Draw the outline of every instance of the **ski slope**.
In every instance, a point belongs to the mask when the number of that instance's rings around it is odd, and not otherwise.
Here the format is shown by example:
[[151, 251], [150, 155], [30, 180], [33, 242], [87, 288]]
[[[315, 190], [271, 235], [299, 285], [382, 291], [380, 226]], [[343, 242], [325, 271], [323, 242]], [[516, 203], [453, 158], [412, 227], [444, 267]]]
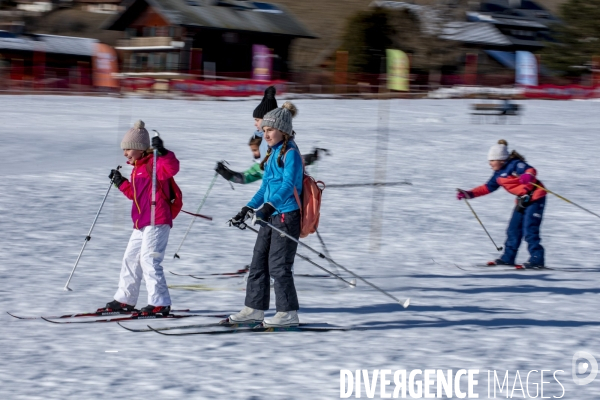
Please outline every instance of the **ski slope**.
[[[548, 188], [595, 212], [600, 213], [600, 145], [598, 129], [600, 102], [526, 101], [522, 125], [471, 125], [467, 108], [476, 100], [391, 100], [390, 106], [387, 181], [411, 180], [413, 186], [395, 186], [383, 189], [382, 237], [379, 251], [370, 251], [373, 188], [337, 188], [325, 189], [320, 231], [334, 260], [400, 298], [411, 297], [411, 306], [405, 310], [360, 281], [355, 289], [342, 288], [332, 279], [297, 278], [301, 322], [366, 327], [361, 331], [317, 333], [295, 332], [172, 337], [126, 331], [115, 324], [59, 325], [0, 316], [2, 399], [332, 399], [340, 397], [340, 370], [479, 369], [478, 398], [487, 398], [487, 370], [510, 371], [510, 388], [516, 371], [560, 370], [565, 399], [597, 399], [600, 394], [600, 378], [586, 386], [576, 386], [570, 376], [573, 353], [586, 350], [600, 358], [600, 272], [463, 272], [452, 265], [482, 263], [499, 255], [465, 204], [455, 200], [455, 188], [469, 189], [485, 182], [491, 174], [486, 158], [488, 148], [502, 138], [527, 158]], [[135, 119], [145, 120], [147, 128], [157, 130], [182, 163], [176, 178], [184, 193], [184, 209], [195, 212], [212, 178], [215, 162], [226, 158], [234, 170], [246, 169], [252, 162], [247, 142], [253, 131], [252, 112], [258, 101], [197, 101], [48, 96], [1, 96], [0, 163], [3, 190], [0, 199], [0, 310], [23, 315], [48, 315], [92, 311], [112, 300], [118, 281], [121, 259], [131, 232], [130, 201], [112, 189], [70, 285], [74, 292], [62, 290], [106, 190], [110, 169], [123, 164], [126, 176], [130, 172], [118, 144]], [[334, 153], [311, 168], [311, 173], [328, 184], [373, 182], [380, 101], [360, 100], [296, 100], [299, 113], [294, 122], [299, 147], [305, 152], [318, 145]], [[198, 219], [179, 253], [181, 260], [172, 259], [192, 217], [180, 214], [172, 231], [163, 268], [179, 273], [199, 275], [236, 271], [250, 262], [255, 234], [225, 225], [258, 189], [258, 183], [232, 188], [219, 177], [201, 212], [214, 218], [212, 222]], [[600, 220], [550, 195], [541, 233], [548, 266], [598, 268]], [[244, 284], [241, 278], [195, 280], [166, 273], [175, 307], [211, 313], [236, 312], [244, 305]], [[514, 199], [502, 190], [470, 202], [496, 242], [503, 243]], [[203, 317], [174, 321], [149, 321], [154, 326], [214, 322]], [[305, 274], [323, 273], [299, 258], [294, 271]], [[545, 396], [561, 396], [559, 384], [545, 385]], [[527, 251], [523, 245], [517, 261], [527, 261]], [[127, 326], [145, 328], [146, 321], [135, 321]], [[320, 250], [316, 236], [305, 241]], [[143, 287], [138, 306], [147, 305]], [[298, 251], [318, 261], [305, 249]]]

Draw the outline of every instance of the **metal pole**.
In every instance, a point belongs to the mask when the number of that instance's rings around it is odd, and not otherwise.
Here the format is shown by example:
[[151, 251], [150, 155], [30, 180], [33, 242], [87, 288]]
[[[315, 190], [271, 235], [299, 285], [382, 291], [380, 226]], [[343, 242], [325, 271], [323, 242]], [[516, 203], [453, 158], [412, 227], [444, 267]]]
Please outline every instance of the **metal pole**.
[[[79, 261], [81, 257], [86, 245], [91, 238], [91, 234], [98, 219], [101, 211], [104, 205], [111, 188], [114, 182], [114, 175], [111, 180], [108, 188], [100, 206], [89, 231], [87, 236], [85, 238], [84, 243], [78, 256], [77, 259], [63, 290], [68, 291], [72, 291], [69, 285]], [[117, 168], [117, 172], [121, 168], [120, 164]]]
[[278, 228], [266, 221], [261, 221], [261, 223], [280, 233], [280, 234], [297, 243], [305, 247], [316, 254], [321, 258], [325, 259], [340, 268], [354, 276], [356, 278], [362, 281], [403, 306], [405, 308], [409, 307], [410, 302], [409, 298], [401, 300], [386, 291], [371, 283], [355, 273], [339, 264], [330, 258], [321, 253]]
[[[355, 280], [348, 281], [336, 274], [330, 271], [325, 268], [314, 262], [309, 258], [305, 256], [298, 253], [296, 253], [297, 256], [326, 272], [336, 278], [345, 283], [351, 287], [355, 287], [357, 285], [356, 284]], [[241, 228], [239, 229], [243, 229], [247, 228], [254, 232], [258, 234], [260, 232], [247, 224], [243, 224]]]
[[502, 246], [498, 247], [495, 243], [491, 236], [483, 224], [474, 210], [466, 198], [462, 199], [464, 200], [470, 209], [473, 214], [484, 230], [498, 251], [504, 250]]
[[[197, 209], [196, 214], [199, 214], [208, 196], [212, 189], [219, 173], [215, 172], [214, 176], [205, 194], [205, 195]], [[193, 218], [190, 222], [190, 223], [179, 246], [176, 251], [173, 257], [178, 259], [180, 258], [178, 254], [182, 246], [196, 219], [197, 218]]]
[[597, 214], [577, 204], [562, 196], [555, 193], [548, 189], [534, 183], [532, 183], [532, 185], [549, 193], [554, 195], [562, 200], [575, 206], [599, 218], [600, 218], [600, 215]]

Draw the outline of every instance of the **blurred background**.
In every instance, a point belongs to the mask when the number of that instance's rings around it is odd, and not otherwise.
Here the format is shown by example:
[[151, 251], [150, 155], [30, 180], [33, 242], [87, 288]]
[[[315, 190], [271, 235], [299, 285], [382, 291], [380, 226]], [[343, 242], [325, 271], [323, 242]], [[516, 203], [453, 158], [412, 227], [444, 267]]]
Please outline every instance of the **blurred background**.
[[[0, 5], [0, 91], [115, 93], [139, 92], [153, 96], [259, 96], [267, 85], [276, 84], [279, 92], [331, 96], [426, 96], [453, 87], [521, 88], [515, 92], [489, 92], [501, 96], [554, 97], [558, 87], [578, 90], [577, 95], [561, 93], [565, 96], [592, 97], [600, 79], [600, 0], [417, 0], [410, 2], [372, 0], [275, 0], [269, 1], [221, 0], [1, 0]], [[443, 95], [449, 98], [473, 93], [465, 89]]]

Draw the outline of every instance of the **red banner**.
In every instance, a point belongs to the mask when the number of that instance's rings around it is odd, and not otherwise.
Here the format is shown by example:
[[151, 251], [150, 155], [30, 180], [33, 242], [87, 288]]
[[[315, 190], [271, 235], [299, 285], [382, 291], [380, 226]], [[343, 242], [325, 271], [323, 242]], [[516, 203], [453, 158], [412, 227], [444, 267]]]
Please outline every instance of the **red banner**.
[[121, 79], [120, 84], [121, 82], [121, 87], [126, 89], [136, 91], [134, 90], [143, 89], [147, 90], [152, 88], [156, 81], [154, 78], [140, 77], [129, 77]]
[[278, 95], [285, 92], [285, 81], [273, 81], [269, 82], [253, 80], [229, 81], [208, 81], [186, 80], [170, 80], [170, 91], [181, 92], [210, 96], [221, 97], [225, 96], [230, 97], [241, 97], [263, 95], [266, 88], [272, 85], [276, 87]]
[[600, 98], [600, 85], [594, 87], [590, 86], [571, 85], [561, 86], [551, 85], [545, 84], [547, 85], [529, 86], [524, 87], [525, 90], [524, 94], [526, 98], [556, 99], [557, 100], [586, 99]]

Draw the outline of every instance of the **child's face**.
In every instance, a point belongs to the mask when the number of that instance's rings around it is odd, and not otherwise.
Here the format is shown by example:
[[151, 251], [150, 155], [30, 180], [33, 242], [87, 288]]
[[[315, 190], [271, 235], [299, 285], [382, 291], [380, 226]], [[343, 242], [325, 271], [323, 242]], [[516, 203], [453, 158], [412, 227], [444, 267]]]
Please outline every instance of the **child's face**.
[[249, 146], [253, 155], [254, 159], [258, 159], [261, 158], [260, 150], [259, 149], [259, 145], [253, 144], [249, 145]]
[[124, 151], [124, 155], [127, 159], [130, 164], [132, 164], [143, 157], [144, 151], [140, 150], [129, 149], [125, 149]]
[[268, 145], [272, 147], [277, 144], [283, 140], [283, 134], [284, 133], [279, 130], [272, 127], [264, 127], [263, 130], [264, 131], [263, 140], [266, 140]]
[[254, 125], [257, 130], [260, 131], [260, 125], [262, 121], [262, 119], [260, 118], [254, 118]]
[[495, 171], [497, 171], [501, 169], [504, 164], [504, 161], [502, 160], [491, 160], [493, 161], [489, 161], [490, 167]]

